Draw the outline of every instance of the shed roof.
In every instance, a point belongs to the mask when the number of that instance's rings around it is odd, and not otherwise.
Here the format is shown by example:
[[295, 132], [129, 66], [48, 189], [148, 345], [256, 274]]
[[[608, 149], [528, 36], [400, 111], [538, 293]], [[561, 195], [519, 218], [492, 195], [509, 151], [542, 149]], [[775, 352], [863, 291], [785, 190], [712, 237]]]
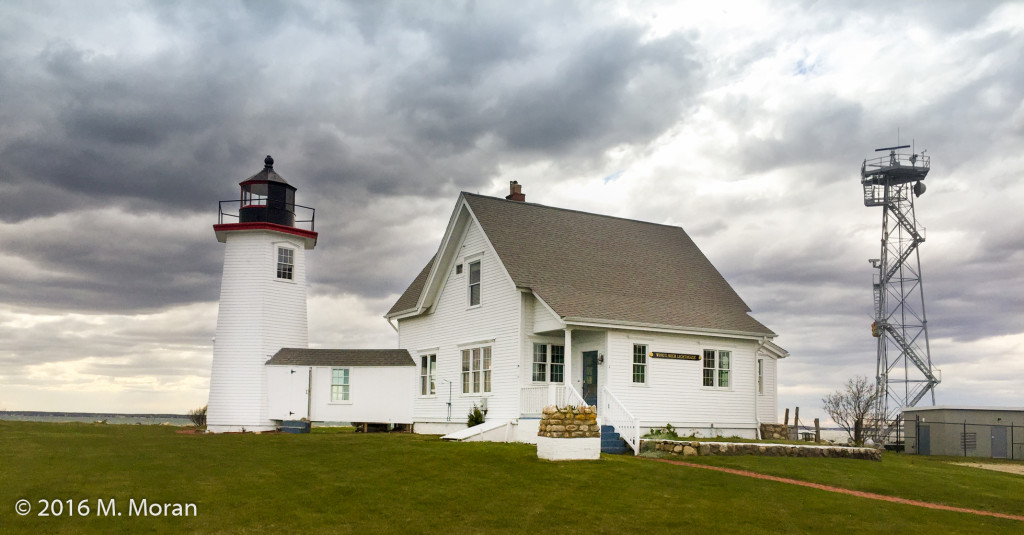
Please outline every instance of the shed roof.
[[[776, 334], [750, 316], [748, 307], [682, 228], [472, 194], [463, 192], [463, 197], [517, 287], [526, 288], [545, 301], [564, 321], [654, 326], [739, 332], [771, 336]], [[406, 311], [416, 305], [435, 256], [391, 309], [388, 315]]]
[[281, 348], [265, 365], [337, 366], [389, 367], [394, 366], [416, 366], [411, 354], [406, 349], [317, 349], [295, 348]]
[[922, 406], [918, 407], [905, 407], [900, 410], [903, 412], [936, 411], [941, 411], [945, 410], [952, 411], [989, 411], [1012, 412], [1024, 412], [1024, 407], [997, 407], [975, 406]]

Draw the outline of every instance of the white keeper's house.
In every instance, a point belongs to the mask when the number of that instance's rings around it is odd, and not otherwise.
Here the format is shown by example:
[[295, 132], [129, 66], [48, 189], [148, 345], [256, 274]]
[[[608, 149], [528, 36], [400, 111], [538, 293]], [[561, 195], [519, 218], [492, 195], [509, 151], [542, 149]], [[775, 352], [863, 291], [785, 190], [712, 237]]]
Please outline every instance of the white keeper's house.
[[421, 375], [412, 408], [417, 431], [431, 433], [455, 431], [474, 404], [485, 407], [492, 426], [509, 421], [520, 439], [532, 437], [543, 406], [576, 398], [598, 407], [599, 418], [625, 436], [632, 421], [645, 431], [669, 423], [683, 431], [710, 435], [755, 437], [760, 423], [775, 423], [777, 362], [788, 353], [772, 342], [776, 334], [749, 315], [749, 308], [681, 228], [528, 203], [515, 182], [505, 199], [461, 193], [437, 252], [386, 315], [397, 327], [400, 348], [409, 350]]
[[[413, 431], [466, 440], [516, 440], [534, 443], [543, 406], [587, 403], [597, 407], [600, 423], [612, 427], [635, 448], [639, 434], [670, 424], [686, 434], [756, 437], [760, 424], [777, 422], [777, 363], [788, 353], [773, 342], [776, 334], [748, 314], [751, 310], [681, 228], [529, 203], [514, 181], [506, 199], [460, 193], [436, 253], [384, 317], [397, 329], [398, 349], [368, 350], [308, 349], [306, 343], [304, 250], [313, 249], [317, 234], [294, 227], [293, 217], [274, 222], [217, 224], [218, 239], [228, 243], [211, 385], [210, 426], [213, 431], [238, 430], [244, 418], [251, 430], [271, 428], [281, 420], [348, 421], [413, 424]], [[242, 296], [243, 304], [231, 302], [233, 292], [251, 297], [253, 290], [287, 305], [280, 311], [264, 296], [259, 311]], [[465, 417], [474, 405], [486, 410], [486, 423], [467, 430]], [[294, 187], [286, 186], [283, 208], [295, 211]], [[244, 198], [258, 181], [243, 181], [241, 207], [253, 207]], [[257, 323], [273, 336], [258, 336]], [[248, 344], [234, 352], [230, 343]]]

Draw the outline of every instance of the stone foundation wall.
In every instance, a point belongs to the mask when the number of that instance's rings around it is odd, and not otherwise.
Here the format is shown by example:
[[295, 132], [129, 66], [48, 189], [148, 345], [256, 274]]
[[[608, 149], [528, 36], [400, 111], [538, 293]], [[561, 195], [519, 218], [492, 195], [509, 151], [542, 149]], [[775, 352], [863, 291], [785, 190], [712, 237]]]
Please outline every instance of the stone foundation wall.
[[642, 450], [648, 450], [652, 448], [657, 451], [686, 456], [733, 455], [745, 455], [803, 457], [845, 458], [881, 461], [881, 450], [870, 448], [858, 448], [831, 446], [813, 446], [774, 444], [710, 442], [661, 440], [653, 441], [643, 440], [642, 445]]
[[768, 424], [762, 423], [760, 426], [761, 438], [767, 440], [790, 440], [790, 430], [786, 425], [780, 424]]
[[544, 407], [538, 430], [538, 437], [559, 438], [600, 438], [600, 427], [597, 423], [596, 418], [597, 414], [596, 407], [570, 407], [558, 408], [554, 406]]

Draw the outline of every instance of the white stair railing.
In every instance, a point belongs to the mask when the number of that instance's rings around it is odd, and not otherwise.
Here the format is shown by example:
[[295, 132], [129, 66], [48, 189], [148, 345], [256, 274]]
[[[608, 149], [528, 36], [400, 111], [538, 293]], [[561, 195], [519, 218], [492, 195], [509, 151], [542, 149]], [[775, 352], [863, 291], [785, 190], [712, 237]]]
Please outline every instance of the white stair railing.
[[604, 387], [601, 394], [602, 407], [598, 410], [604, 422], [612, 426], [627, 443], [633, 451], [635, 455], [639, 453], [640, 439], [640, 430], [639, 421], [611, 392], [608, 388]]
[[560, 407], [571, 406], [589, 406], [584, 399], [572, 385], [567, 384], [556, 387], [556, 406]]

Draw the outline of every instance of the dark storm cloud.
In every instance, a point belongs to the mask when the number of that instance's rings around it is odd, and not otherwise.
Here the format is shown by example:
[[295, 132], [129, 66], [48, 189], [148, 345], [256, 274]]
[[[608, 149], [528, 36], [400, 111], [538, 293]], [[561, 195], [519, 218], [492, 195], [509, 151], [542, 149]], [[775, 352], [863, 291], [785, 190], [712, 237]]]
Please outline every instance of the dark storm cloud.
[[[0, 294], [8, 304], [30, 307], [52, 307], [64, 310], [148, 310], [216, 298], [222, 257], [211, 234], [181, 228], [181, 221], [171, 216], [132, 217], [119, 212], [82, 212], [46, 219], [36, 219], [21, 225], [3, 225], [0, 243], [3, 253], [31, 263], [33, 270], [21, 271], [0, 267]], [[200, 241], [213, 243], [202, 247], [196, 243]]]
[[[90, 13], [92, 28], [125, 33], [124, 40], [40, 26], [51, 34], [27, 35], [31, 28], [9, 28], [21, 46], [0, 48], [0, 59], [19, 68], [19, 76], [3, 75], [11, 97], [0, 114], [16, 127], [0, 132], [0, 220], [25, 226], [6, 227], [5, 250], [55, 274], [40, 281], [11, 278], [0, 284], [0, 299], [75, 310], [131, 310], [215, 298], [220, 252], [209, 235], [196, 232], [167, 241], [139, 239], [146, 229], [106, 228], [110, 235], [128, 237], [104, 242], [86, 227], [48, 234], [44, 240], [27, 239], [29, 221], [61, 212], [115, 208], [126, 213], [162, 213], [172, 218], [207, 212], [213, 224], [215, 201], [237, 196], [237, 182], [258, 171], [266, 151], [277, 157], [279, 172], [299, 188], [299, 203], [323, 199], [319, 228], [345, 239], [345, 253], [360, 259], [390, 257], [388, 229], [374, 228], [359, 234], [344, 231], [350, 206], [365, 205], [371, 198], [395, 194], [454, 199], [459, 190], [477, 190], [491, 180], [501, 162], [556, 158], [564, 165], [599, 161], [604, 150], [619, 144], [645, 144], [673, 124], [694, 92], [699, 67], [686, 40], [676, 37], [647, 41], [641, 26], [608, 26], [596, 15], [568, 6], [550, 13], [539, 25], [535, 5], [513, 10], [457, 4], [423, 7], [273, 3], [189, 5], [157, 4], [129, 6], [132, 15], [150, 22], [150, 42], [133, 42], [122, 15]], [[401, 291], [418, 266], [381, 279], [377, 262], [356, 262], [327, 247], [323, 263], [348, 266], [318, 283], [346, 285], [346, 290], [375, 297]], [[33, 8], [13, 5], [14, 16], [29, 17]], [[422, 252], [409, 265], [426, 262]]]

